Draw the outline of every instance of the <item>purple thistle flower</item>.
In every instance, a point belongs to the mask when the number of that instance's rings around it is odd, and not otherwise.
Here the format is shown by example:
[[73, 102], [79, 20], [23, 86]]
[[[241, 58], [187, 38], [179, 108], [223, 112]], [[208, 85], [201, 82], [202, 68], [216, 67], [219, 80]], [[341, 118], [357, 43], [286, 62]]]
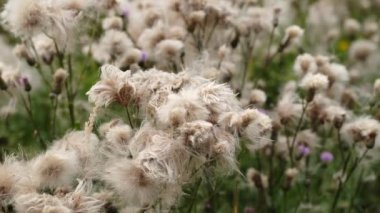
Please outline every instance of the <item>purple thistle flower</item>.
[[299, 145], [301, 146], [298, 146], [298, 148], [300, 155], [304, 156], [308, 156], [309, 155], [311, 151], [309, 147], [303, 145]]
[[333, 154], [331, 152], [325, 151], [320, 154], [320, 159], [323, 163], [327, 163], [331, 162], [334, 158]]
[[129, 16], [130, 12], [129, 7], [125, 6], [124, 8], [123, 6], [122, 13], [123, 17], [127, 18]]
[[146, 61], [148, 58], [148, 54], [146, 52], [142, 52], [141, 55], [141, 61]]

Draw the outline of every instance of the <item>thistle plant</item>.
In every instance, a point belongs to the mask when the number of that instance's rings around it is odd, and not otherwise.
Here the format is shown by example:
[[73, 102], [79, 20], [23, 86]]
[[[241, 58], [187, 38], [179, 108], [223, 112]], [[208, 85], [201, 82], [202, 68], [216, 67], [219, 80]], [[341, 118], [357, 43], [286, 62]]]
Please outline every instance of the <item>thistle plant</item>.
[[128, 0], [7, 0], [1, 1], [0, 57], [0, 212], [265, 212], [378, 212], [379, 164], [380, 116], [379, 105], [380, 83], [378, 55], [379, 51], [378, 1], [321, 0], [317, 1], [193, 0], [136, 1]]

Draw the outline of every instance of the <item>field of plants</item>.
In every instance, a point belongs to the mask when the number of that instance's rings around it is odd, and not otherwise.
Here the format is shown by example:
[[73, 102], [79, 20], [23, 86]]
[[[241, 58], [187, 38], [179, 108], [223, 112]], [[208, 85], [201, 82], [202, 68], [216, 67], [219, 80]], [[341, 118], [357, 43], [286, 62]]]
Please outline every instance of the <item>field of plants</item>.
[[270, 213], [380, 212], [380, 0], [0, 0], [0, 213], [151, 213], [155, 212]]

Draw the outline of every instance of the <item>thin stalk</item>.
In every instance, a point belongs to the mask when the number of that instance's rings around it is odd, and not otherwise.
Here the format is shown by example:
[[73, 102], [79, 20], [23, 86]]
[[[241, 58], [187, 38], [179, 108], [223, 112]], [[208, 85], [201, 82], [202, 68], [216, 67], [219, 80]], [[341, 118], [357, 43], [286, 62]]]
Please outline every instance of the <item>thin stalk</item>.
[[358, 180], [355, 191], [350, 200], [349, 209], [348, 208], [348, 213], [350, 213], [354, 205], [354, 201], [358, 194], [361, 188], [362, 178], [364, 172], [365, 171], [361, 170]]
[[197, 197], [198, 191], [202, 182], [202, 180], [200, 177], [196, 183], [195, 188], [195, 189], [192, 195], [192, 198], [190, 206], [187, 212], [190, 213], [191, 213], [195, 203]]
[[306, 103], [303, 108], [302, 111], [301, 116], [297, 125], [296, 130], [291, 143], [289, 155], [291, 162], [292, 167], [294, 164], [293, 155], [295, 142], [302, 125], [304, 117], [307, 107], [309, 103], [310, 102], [306, 102]]
[[75, 95], [73, 92], [73, 76], [72, 63], [71, 56], [69, 53], [67, 60], [68, 65], [68, 69], [69, 77], [67, 82], [66, 80], [66, 92], [68, 100], [68, 106], [70, 117], [71, 125], [73, 129], [75, 126], [75, 118], [74, 103]]
[[44, 74], [43, 75], [41, 64], [42, 66], [42, 61], [39, 56], [35, 46], [32, 40], [30, 39], [29, 41], [32, 51], [35, 56], [35, 58], [37, 61], [36, 65], [36, 69], [39, 74], [46, 85], [51, 89], [51, 87], [50, 83]]
[[284, 198], [284, 211], [282, 212], [287, 212], [288, 208], [287, 210], [287, 196], [288, 190], [285, 190], [283, 200]]
[[239, 193], [237, 184], [236, 182], [235, 189], [233, 195], [233, 213], [238, 213], [239, 207]]
[[51, 134], [52, 138], [54, 138], [56, 126], [56, 115], [58, 103], [58, 98], [56, 97], [53, 98], [51, 102], [52, 102], [52, 117], [51, 130]]
[[132, 129], [134, 129], [134, 127], [131, 117], [131, 115], [130, 115], [128, 107], [125, 107], [127, 115], [128, 121]]
[[[270, 34], [270, 37], [269, 42], [267, 48], [267, 50], [265, 56], [265, 61], [267, 61], [267, 60], [270, 56], [270, 49], [272, 45], [274, 37], [274, 33], [276, 29], [276, 26], [274, 26]], [[266, 63], [266, 65], [265, 68], [267, 65]]]
[[[252, 43], [252, 45], [248, 44], [250, 43], [246, 41], [246, 45], [241, 46], [244, 59], [243, 74], [242, 80], [241, 81], [240, 92], [241, 94], [243, 90], [245, 85], [248, 72], [249, 64], [250, 64], [250, 60], [252, 57], [252, 52], [255, 47], [256, 41], [256, 35], [255, 33]], [[248, 47], [251, 47], [249, 50]]]
[[68, 103], [66, 104], [68, 104], [68, 108], [70, 119], [71, 127], [74, 128], [75, 126], [74, 108], [71, 98], [71, 96], [70, 92], [68, 88], [69, 88], [69, 84], [66, 80], [65, 84], [66, 90], [66, 94]]
[[[344, 187], [349, 180], [355, 170], [362, 160], [363, 160], [369, 149], [366, 149], [362, 155], [358, 158], [357, 158], [352, 166], [348, 172], [346, 177], [344, 181], [340, 180], [339, 179], [339, 184], [338, 189], [335, 195], [331, 210], [331, 212], [334, 212], [338, 201], [342, 191], [343, 191]], [[351, 152], [350, 152], [346, 160], [346, 162], [343, 169], [342, 175], [344, 175], [346, 171]]]
[[207, 47], [209, 43], [216, 28], [219, 23], [219, 19], [216, 19], [216, 20], [211, 28], [211, 29], [205, 41], [205, 47]]
[[[20, 98], [27, 113], [31, 122], [33, 128], [39, 140], [40, 144], [43, 148], [46, 148], [46, 145], [42, 137], [35, 121], [33, 115], [32, 111], [30, 105], [31, 107], [31, 101], [30, 96], [29, 98], [28, 96], [28, 100], [29, 101], [25, 100], [25, 99], [23, 95], [21, 95]], [[28, 105], [27, 101], [28, 102], [30, 103]], [[29, 96], [29, 94], [27, 95]]]

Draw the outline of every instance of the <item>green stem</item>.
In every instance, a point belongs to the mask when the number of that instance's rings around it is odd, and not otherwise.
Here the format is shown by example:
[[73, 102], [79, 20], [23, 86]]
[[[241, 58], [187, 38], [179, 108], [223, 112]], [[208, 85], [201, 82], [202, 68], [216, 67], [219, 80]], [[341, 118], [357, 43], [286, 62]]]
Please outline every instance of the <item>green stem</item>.
[[350, 204], [349, 206], [348, 213], [350, 213], [354, 205], [354, 201], [358, 194], [361, 188], [361, 184], [362, 178], [364, 172], [365, 171], [361, 170], [358, 180], [355, 191], [350, 200]]
[[187, 212], [190, 213], [191, 213], [195, 203], [197, 197], [198, 191], [202, 182], [202, 180], [200, 177], [196, 183], [195, 188], [195, 189], [192, 195], [192, 198], [190, 206]]
[[40, 144], [43, 148], [46, 148], [46, 145], [42, 137], [35, 121], [33, 115], [32, 111], [30, 105], [31, 107], [31, 101], [29, 93], [28, 94], [28, 99], [29, 105], [22, 94], [21, 97], [21, 99], [24, 107], [28, 115], [34, 130], [39, 140]]
[[131, 115], [130, 115], [128, 107], [125, 108], [126, 110], [128, 121], [132, 129], [134, 129], [134, 127], [131, 117]]
[[291, 143], [289, 152], [289, 156], [291, 161], [291, 165], [294, 166], [294, 161], [293, 157], [294, 147], [296, 140], [297, 137], [302, 125], [304, 117], [307, 107], [309, 103], [307, 101], [302, 110], [301, 116], [297, 125], [296, 130]]

